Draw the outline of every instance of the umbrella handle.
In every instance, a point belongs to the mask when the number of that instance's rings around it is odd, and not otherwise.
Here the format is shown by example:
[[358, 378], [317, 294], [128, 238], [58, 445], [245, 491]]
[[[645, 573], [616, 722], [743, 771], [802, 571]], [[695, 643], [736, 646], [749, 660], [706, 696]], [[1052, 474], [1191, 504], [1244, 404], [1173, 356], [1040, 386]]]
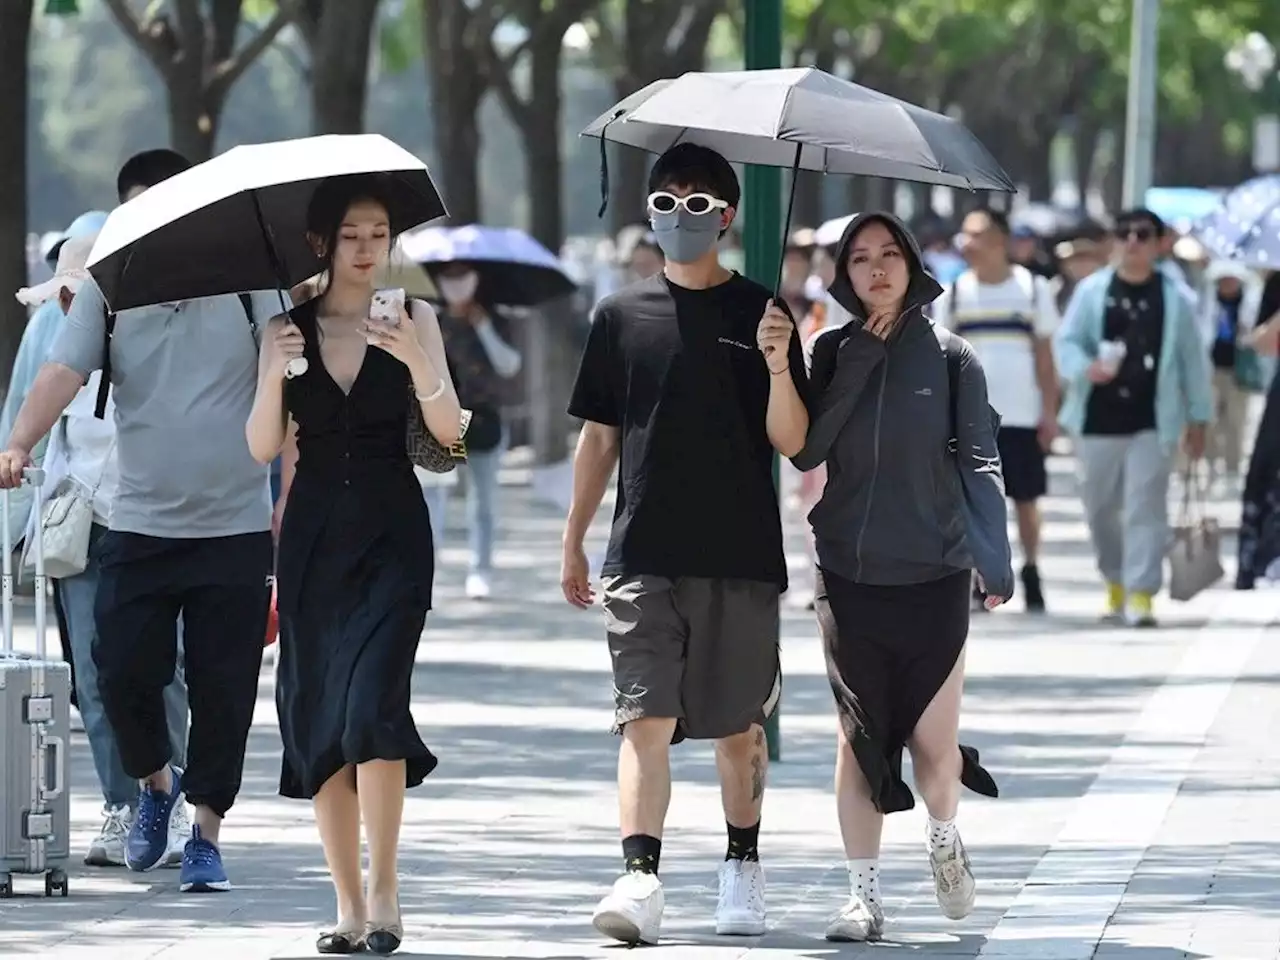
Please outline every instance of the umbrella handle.
[[[286, 379], [293, 379], [303, 375], [309, 370], [309, 362], [305, 356], [303, 357], [296, 357], [288, 361], [285, 368], [285, 375]], [[286, 312], [285, 317], [286, 327], [295, 327], [294, 321], [290, 315]]]

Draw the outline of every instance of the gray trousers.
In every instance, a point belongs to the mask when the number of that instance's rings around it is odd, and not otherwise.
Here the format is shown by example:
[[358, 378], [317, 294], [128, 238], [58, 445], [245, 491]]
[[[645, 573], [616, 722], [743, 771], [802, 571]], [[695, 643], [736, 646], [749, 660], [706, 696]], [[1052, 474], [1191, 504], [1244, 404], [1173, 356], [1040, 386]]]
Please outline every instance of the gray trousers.
[[1161, 589], [1169, 532], [1167, 497], [1174, 451], [1159, 441], [1156, 431], [1145, 431], [1129, 437], [1105, 436], [1083, 436], [1076, 445], [1083, 503], [1099, 570], [1106, 582], [1122, 585], [1127, 592], [1156, 593]]

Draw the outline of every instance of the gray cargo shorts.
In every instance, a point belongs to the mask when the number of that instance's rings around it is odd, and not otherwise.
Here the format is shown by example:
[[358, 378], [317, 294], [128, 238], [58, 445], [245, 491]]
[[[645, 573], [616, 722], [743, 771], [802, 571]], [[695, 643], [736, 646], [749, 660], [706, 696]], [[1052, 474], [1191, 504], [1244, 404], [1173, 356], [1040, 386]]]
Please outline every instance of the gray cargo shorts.
[[775, 711], [781, 692], [779, 645], [780, 593], [778, 585], [746, 580], [665, 577], [642, 574], [603, 577], [603, 599], [613, 671], [615, 702], [615, 734], [630, 721], [643, 718], [674, 718], [678, 721], [672, 743], [687, 739], [717, 739], [745, 732], [753, 724], [761, 724]]

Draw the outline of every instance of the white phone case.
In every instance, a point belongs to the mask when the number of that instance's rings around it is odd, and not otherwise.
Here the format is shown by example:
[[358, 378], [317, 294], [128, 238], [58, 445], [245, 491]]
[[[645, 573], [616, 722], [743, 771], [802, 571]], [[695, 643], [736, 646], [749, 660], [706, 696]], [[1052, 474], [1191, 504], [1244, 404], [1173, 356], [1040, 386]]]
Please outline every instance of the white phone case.
[[397, 325], [400, 319], [400, 309], [404, 306], [406, 294], [403, 288], [376, 291], [372, 299], [370, 313], [370, 318]]

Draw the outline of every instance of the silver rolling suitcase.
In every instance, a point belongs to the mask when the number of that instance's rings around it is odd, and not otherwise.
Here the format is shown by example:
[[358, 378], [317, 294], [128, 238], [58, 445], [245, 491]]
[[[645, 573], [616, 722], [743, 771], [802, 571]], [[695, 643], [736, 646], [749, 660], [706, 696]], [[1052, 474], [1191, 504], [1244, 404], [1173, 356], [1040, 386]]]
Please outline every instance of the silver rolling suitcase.
[[[3, 492], [3, 649], [0, 653], [0, 899], [14, 896], [13, 875], [44, 876], [45, 896], [68, 895], [68, 879], [65, 868], [70, 856], [70, 802], [67, 778], [70, 719], [71, 673], [67, 663], [49, 658], [46, 652], [46, 585], [41, 524], [34, 524], [35, 602], [36, 655], [13, 652], [14, 602], [13, 537], [10, 527], [9, 490]], [[39, 511], [43, 471], [29, 467], [22, 480], [36, 492], [32, 509]]]

